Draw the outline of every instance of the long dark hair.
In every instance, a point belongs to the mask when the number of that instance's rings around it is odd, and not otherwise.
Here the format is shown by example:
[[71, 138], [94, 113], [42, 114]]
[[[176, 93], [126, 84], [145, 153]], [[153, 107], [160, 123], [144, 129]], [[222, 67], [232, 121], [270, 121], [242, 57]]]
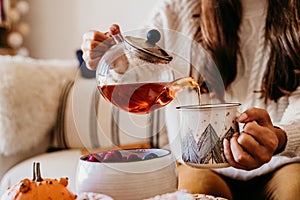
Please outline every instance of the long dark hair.
[[[269, 0], [268, 10], [266, 19], [265, 34], [266, 42], [270, 47], [270, 56], [264, 76], [261, 89], [262, 97], [267, 101], [268, 99], [276, 101], [281, 97], [295, 91], [300, 82], [300, 21], [300, 0]], [[201, 43], [203, 47], [207, 50], [217, 66], [222, 76], [225, 88], [227, 88], [234, 80], [237, 74], [237, 57], [240, 50], [238, 32], [240, 26], [242, 15], [242, 6], [240, 0], [201, 0], [200, 18], [200, 25], [194, 39]], [[206, 80], [209, 84], [210, 80]]]

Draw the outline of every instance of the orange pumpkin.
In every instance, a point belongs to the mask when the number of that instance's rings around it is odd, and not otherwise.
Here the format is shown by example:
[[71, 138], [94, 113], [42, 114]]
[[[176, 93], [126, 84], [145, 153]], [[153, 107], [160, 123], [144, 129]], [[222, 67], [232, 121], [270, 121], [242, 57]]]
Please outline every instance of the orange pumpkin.
[[6, 192], [2, 197], [1, 200], [76, 200], [76, 195], [69, 191], [67, 187], [68, 183], [68, 178], [60, 178], [60, 180], [47, 178], [42, 179], [40, 171], [40, 163], [33, 163], [33, 180], [28, 179], [24, 179], [17, 184], [9, 188]]

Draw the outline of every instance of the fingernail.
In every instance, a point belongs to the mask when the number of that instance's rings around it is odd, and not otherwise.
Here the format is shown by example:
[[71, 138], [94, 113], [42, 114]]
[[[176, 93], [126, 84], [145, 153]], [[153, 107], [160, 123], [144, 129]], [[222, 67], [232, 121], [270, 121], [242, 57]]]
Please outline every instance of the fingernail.
[[239, 133], [234, 133], [232, 137], [238, 137], [239, 135]]
[[229, 139], [225, 138], [224, 137], [223, 144], [223, 145], [227, 146], [229, 143]]
[[249, 116], [245, 113], [242, 113], [238, 118], [239, 121], [245, 121], [248, 117]]
[[110, 27], [110, 31], [113, 33], [115, 33], [117, 30], [116, 25], [115, 27], [114, 25]]

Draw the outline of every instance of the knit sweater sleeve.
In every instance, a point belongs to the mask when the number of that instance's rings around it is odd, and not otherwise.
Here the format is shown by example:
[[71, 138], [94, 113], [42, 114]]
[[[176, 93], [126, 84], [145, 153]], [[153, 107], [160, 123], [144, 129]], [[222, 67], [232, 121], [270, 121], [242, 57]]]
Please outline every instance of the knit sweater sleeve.
[[172, 21], [177, 21], [176, 18], [176, 9], [174, 3], [171, 3], [175, 1], [167, 0], [162, 0], [154, 6], [154, 8], [150, 13], [150, 14], [146, 20], [145, 22], [146, 26], [150, 27], [161, 28], [172, 28]]
[[278, 125], [286, 132], [287, 136], [287, 142], [286, 146], [284, 150], [280, 155], [290, 156], [288, 157], [300, 156], [300, 87], [298, 87], [296, 91], [295, 91], [289, 96], [288, 100], [288, 104], [287, 108], [286, 108], [281, 121]]
[[145, 23], [148, 27], [153, 27], [155, 28], [176, 31], [180, 32], [180, 33], [189, 37], [193, 34], [198, 27], [197, 22], [193, 20], [193, 15], [199, 13], [199, 0], [162, 0], [156, 5], [148, 17]]

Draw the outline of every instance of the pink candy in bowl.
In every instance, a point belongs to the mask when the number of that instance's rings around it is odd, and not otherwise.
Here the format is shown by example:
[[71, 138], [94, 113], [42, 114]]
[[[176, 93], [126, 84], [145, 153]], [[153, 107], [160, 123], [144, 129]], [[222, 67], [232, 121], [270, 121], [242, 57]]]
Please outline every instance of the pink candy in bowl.
[[77, 192], [93, 192], [106, 194], [112, 197], [116, 200], [120, 199], [125, 200], [138, 200], [151, 197], [160, 194], [177, 191], [177, 169], [175, 159], [169, 150], [161, 149], [131, 149], [129, 150], [115, 150], [96, 153], [80, 157], [77, 170], [76, 181]]

